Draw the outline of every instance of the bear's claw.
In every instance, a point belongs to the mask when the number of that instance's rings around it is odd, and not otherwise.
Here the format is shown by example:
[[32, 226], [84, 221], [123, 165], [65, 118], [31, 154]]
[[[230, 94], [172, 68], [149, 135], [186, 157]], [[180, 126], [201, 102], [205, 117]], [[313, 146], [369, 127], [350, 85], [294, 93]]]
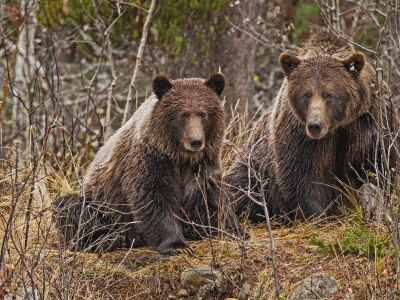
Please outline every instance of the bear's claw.
[[179, 254], [186, 254], [191, 256], [192, 254], [193, 256], [194, 250], [191, 246], [188, 245], [186, 248], [180, 248], [176, 249], [176, 252]]

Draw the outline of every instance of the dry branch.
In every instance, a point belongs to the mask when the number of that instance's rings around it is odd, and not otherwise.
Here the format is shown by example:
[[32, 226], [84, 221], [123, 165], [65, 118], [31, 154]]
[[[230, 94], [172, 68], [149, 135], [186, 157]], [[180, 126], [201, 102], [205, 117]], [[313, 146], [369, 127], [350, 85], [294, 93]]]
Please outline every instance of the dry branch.
[[111, 72], [113, 79], [110, 85], [108, 93], [107, 103], [106, 118], [105, 125], [104, 143], [108, 140], [110, 124], [111, 112], [111, 106], [112, 102], [113, 92], [117, 83], [117, 78], [114, 65], [112, 53], [112, 45], [110, 39], [108, 38], [107, 42], [110, 66]]
[[21, 24], [18, 36], [15, 45], [15, 47], [12, 58], [9, 64], [8, 73], [7, 71], [6, 77], [4, 91], [3, 97], [0, 106], [0, 123], [1, 121], [1, 114], [6, 98], [10, 73], [14, 60], [15, 60], [18, 49], [18, 44], [23, 30], [30, 13], [33, 9], [33, 7], [35, 3], [35, 1], [33, 1], [27, 13], [26, 14], [22, 24]]
[[135, 86], [135, 82], [139, 68], [141, 65], [141, 63], [144, 47], [146, 43], [148, 32], [148, 28], [152, 18], [153, 13], [155, 8], [156, 0], [152, 0], [148, 15], [147, 16], [146, 21], [143, 28], [143, 33], [137, 56], [136, 63], [133, 76], [130, 84], [129, 89], [126, 105], [123, 118], [122, 125], [127, 121], [128, 116], [130, 108], [130, 105], [133, 98], [133, 91]]

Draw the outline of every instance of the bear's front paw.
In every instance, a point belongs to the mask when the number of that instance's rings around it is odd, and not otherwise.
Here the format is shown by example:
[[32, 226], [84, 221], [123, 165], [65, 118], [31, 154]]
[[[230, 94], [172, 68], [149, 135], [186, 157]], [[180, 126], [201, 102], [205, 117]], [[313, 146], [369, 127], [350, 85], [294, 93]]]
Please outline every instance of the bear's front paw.
[[194, 251], [194, 249], [189, 245], [187, 245], [187, 247], [182, 249], [180, 248], [179, 248], [175, 251], [177, 251], [177, 254], [179, 254], [183, 253], [189, 255], [193, 255]]
[[174, 244], [160, 245], [157, 249], [159, 252], [165, 255], [175, 255], [184, 254], [193, 255], [194, 251], [194, 250], [191, 246], [184, 244], [180, 243], [178, 244]]

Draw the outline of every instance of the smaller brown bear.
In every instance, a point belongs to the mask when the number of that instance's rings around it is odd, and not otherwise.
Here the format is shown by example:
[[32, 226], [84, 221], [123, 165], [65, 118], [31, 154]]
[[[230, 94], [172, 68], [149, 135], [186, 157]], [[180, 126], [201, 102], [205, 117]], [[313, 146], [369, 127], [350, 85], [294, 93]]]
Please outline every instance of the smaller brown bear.
[[[236, 218], [227, 205], [219, 204], [221, 171], [220, 170], [220, 155], [224, 133], [224, 113], [219, 97], [224, 90], [225, 78], [221, 73], [215, 73], [207, 80], [197, 78], [170, 80], [163, 76], [155, 77], [152, 83], [154, 94], [145, 101], [126, 124], [115, 133], [100, 150], [91, 164], [85, 177], [82, 192], [65, 195], [56, 199], [55, 204], [60, 212], [56, 222], [66, 242], [74, 240], [80, 226], [81, 248], [92, 247], [91, 251], [111, 251], [118, 247], [150, 245], [163, 254], [174, 254], [178, 251], [188, 251], [185, 238], [198, 238], [211, 232], [180, 221], [184, 220], [207, 226], [218, 227], [220, 221], [225, 221], [225, 230], [236, 231]], [[224, 206], [223, 212], [218, 210]]]
[[[378, 115], [380, 109], [376, 91], [375, 73], [372, 67], [366, 62], [363, 54], [355, 51], [351, 44], [331, 33], [321, 32], [312, 37], [301, 50], [298, 57], [285, 53], [280, 56], [279, 61], [286, 77], [273, 104], [259, 120], [248, 142], [246, 151], [239, 154], [235, 162], [228, 172], [225, 181], [229, 187], [230, 201], [236, 203], [237, 213], [249, 212], [249, 219], [255, 222], [265, 221], [263, 207], [250, 200], [246, 193], [250, 192], [256, 201], [266, 202], [271, 215], [285, 215], [292, 219], [305, 219], [322, 215], [335, 215], [340, 213], [339, 204], [352, 208], [352, 203], [341, 192], [344, 183], [357, 190], [363, 184], [363, 180], [368, 181], [368, 171], [375, 173], [375, 160], [379, 166], [382, 153], [377, 144], [379, 132], [377, 125]], [[384, 82], [382, 86], [385, 98], [382, 105], [385, 129], [393, 132], [396, 113], [388, 96], [388, 87]], [[395, 167], [399, 155], [393, 149], [389, 156], [391, 168]], [[389, 143], [387, 132], [383, 132], [387, 146]]]

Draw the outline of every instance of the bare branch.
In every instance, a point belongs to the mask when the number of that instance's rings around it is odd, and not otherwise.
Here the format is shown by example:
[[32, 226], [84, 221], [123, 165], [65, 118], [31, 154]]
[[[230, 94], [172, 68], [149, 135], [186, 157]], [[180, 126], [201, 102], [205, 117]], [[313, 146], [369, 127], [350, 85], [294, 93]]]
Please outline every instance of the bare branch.
[[126, 123], [130, 109], [130, 105], [133, 98], [133, 91], [135, 86], [135, 82], [139, 68], [141, 65], [141, 63], [144, 47], [146, 43], [148, 32], [148, 28], [152, 18], [152, 14], [153, 14], [155, 8], [156, 0], [152, 0], [149, 12], [147, 16], [146, 21], [143, 27], [143, 33], [136, 60], [136, 63], [133, 76], [130, 84], [127, 98], [125, 110], [122, 122], [122, 125]]

